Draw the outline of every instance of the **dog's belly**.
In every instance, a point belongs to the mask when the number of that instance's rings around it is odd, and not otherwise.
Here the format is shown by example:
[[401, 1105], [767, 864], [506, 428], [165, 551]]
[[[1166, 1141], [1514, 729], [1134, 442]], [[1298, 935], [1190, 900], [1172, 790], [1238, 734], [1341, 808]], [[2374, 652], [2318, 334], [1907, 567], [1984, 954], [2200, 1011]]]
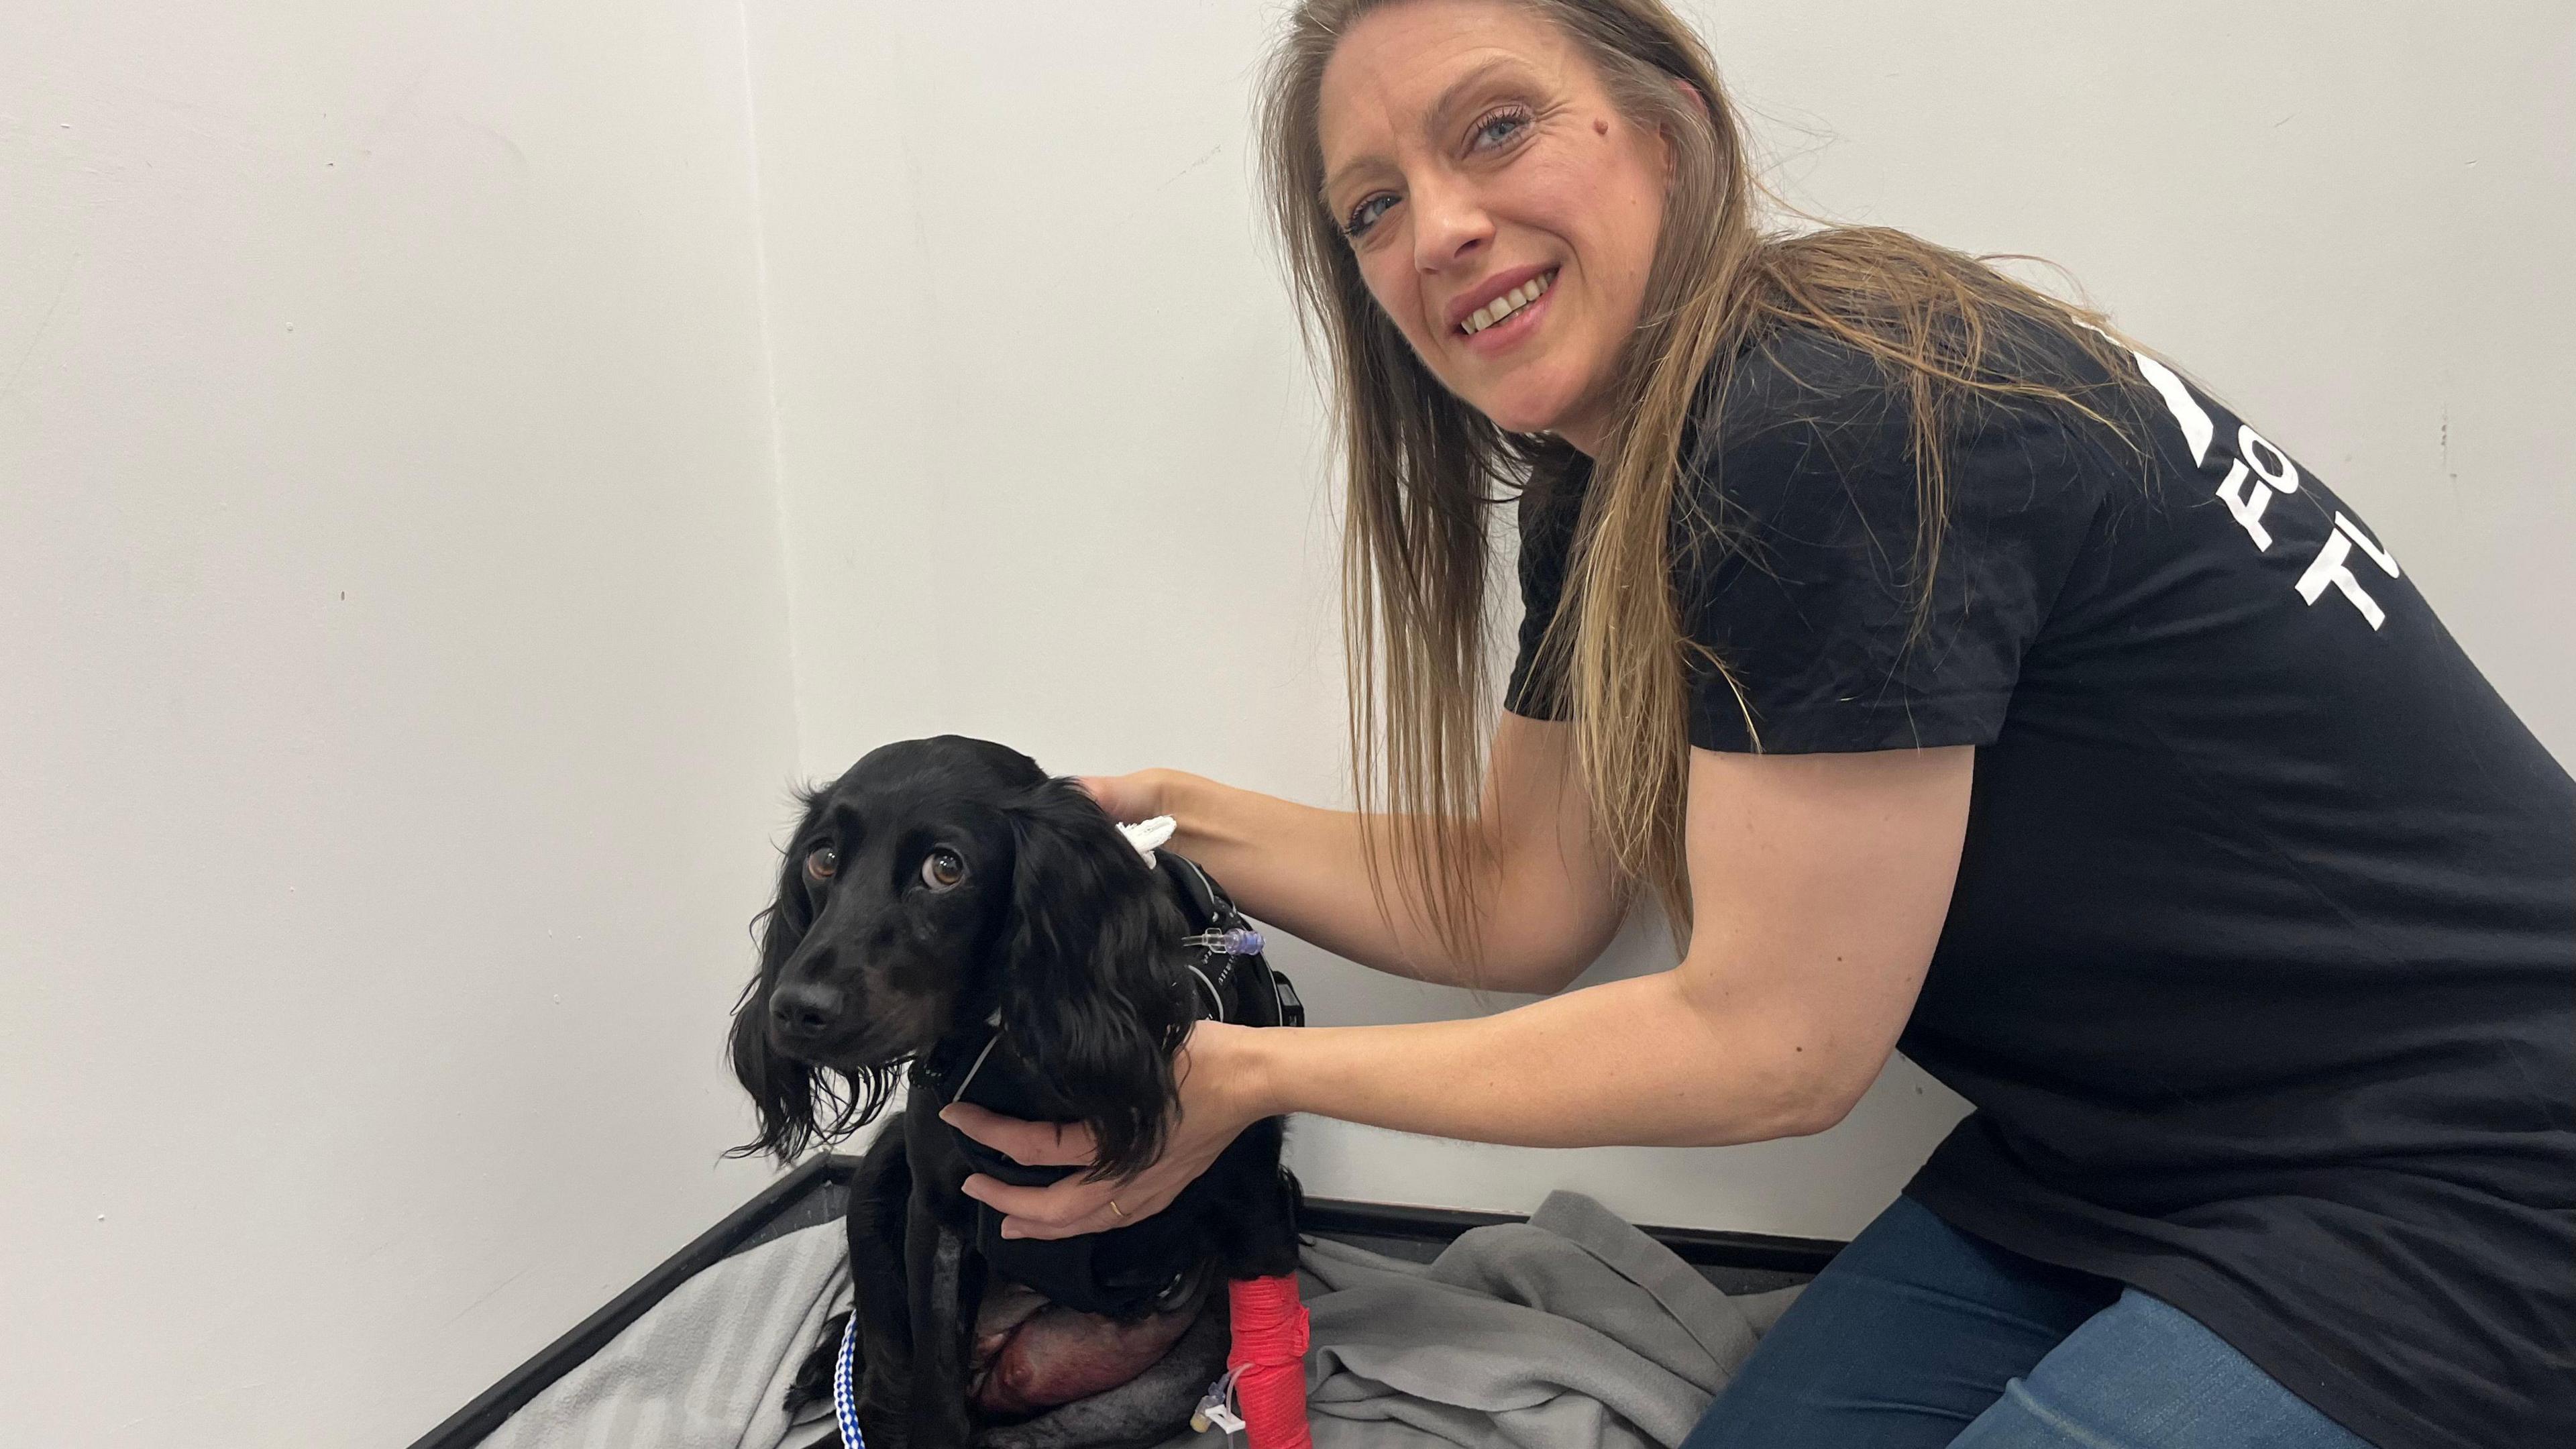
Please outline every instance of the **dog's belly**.
[[978, 1313], [972, 1359], [974, 1408], [986, 1415], [1024, 1414], [1085, 1398], [1128, 1383], [1161, 1359], [1206, 1307], [1204, 1294], [1173, 1310], [1129, 1321], [1075, 1312], [1053, 1304], [1031, 1290], [999, 1278], [989, 1284]]

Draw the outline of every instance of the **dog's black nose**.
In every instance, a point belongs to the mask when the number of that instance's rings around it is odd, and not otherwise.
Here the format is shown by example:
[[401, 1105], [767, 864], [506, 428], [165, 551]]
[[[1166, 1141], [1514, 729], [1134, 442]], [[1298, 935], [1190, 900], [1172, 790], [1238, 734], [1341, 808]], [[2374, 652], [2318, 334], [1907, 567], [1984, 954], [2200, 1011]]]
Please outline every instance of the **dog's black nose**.
[[836, 989], [821, 983], [800, 983], [777, 987], [772, 994], [770, 1013], [773, 1029], [783, 1038], [800, 1041], [813, 1041], [825, 1035], [839, 1018], [842, 1006], [841, 995]]

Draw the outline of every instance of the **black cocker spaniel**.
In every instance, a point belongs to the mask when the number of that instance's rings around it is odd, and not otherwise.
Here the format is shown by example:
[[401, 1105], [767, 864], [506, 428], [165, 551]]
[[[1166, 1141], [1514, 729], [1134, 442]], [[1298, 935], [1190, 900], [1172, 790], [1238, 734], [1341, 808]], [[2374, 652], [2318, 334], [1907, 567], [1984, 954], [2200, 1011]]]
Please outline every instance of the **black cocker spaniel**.
[[[872, 1142], [853, 1183], [848, 1229], [858, 1320], [858, 1419], [871, 1449], [1152, 1444], [1179, 1430], [1227, 1355], [1223, 1282], [1295, 1272], [1297, 1185], [1281, 1165], [1282, 1121], [1257, 1122], [1164, 1211], [1124, 1229], [1054, 1242], [999, 1238], [998, 1216], [959, 1190], [972, 1171], [1038, 1184], [1076, 1169], [1023, 1167], [952, 1130], [934, 1114], [959, 1097], [1017, 1117], [1087, 1124], [1099, 1148], [1098, 1175], [1115, 1176], [1152, 1160], [1163, 1144], [1175, 1101], [1173, 1053], [1202, 1015], [1259, 1025], [1293, 1024], [1303, 1015], [1214, 881], [1169, 851], [1150, 866], [1085, 791], [999, 744], [947, 735], [874, 749], [828, 787], [810, 793], [760, 930], [760, 966], [732, 1020], [731, 1063], [758, 1107], [759, 1135], [742, 1149], [788, 1159], [864, 1127], [884, 1111], [899, 1080], [909, 1084], [904, 1113]], [[840, 1344], [837, 1326], [798, 1378], [803, 1393], [826, 1393]]]

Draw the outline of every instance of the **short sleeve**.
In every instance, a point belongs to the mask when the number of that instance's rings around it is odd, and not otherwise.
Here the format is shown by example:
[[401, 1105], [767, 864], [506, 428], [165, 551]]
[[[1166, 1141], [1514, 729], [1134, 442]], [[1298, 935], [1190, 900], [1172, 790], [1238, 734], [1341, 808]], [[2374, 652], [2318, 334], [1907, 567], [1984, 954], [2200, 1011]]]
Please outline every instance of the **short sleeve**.
[[1916, 562], [1919, 494], [1905, 399], [1868, 356], [1816, 333], [1786, 332], [1744, 356], [1677, 488], [1674, 543], [1675, 587], [1685, 633], [1690, 739], [1697, 747], [1726, 752], [1825, 753], [1992, 743], [2002, 728], [2021, 666], [2087, 528], [2093, 494], [2073, 473], [2073, 456], [2044, 408], [1980, 404], [1946, 456], [1948, 506], [1927, 606]]

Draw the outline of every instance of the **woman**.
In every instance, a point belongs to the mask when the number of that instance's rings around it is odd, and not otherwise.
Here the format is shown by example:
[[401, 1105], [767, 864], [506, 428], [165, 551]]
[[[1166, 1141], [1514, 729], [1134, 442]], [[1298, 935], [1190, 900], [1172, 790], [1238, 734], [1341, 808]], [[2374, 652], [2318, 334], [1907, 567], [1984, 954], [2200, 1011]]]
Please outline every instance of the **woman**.
[[[2280, 448], [2090, 318], [1959, 256], [1884, 230], [1761, 235], [1737, 124], [1699, 42], [1655, 0], [1308, 0], [1273, 65], [1265, 117], [1270, 177], [1296, 280], [1334, 366], [1349, 475], [1349, 596], [1361, 813], [1320, 811], [1160, 769], [1087, 783], [1118, 817], [1178, 816], [1177, 848], [1211, 866], [1252, 914], [1354, 960], [1421, 979], [1561, 995], [1475, 1021], [1278, 1032], [1199, 1026], [1172, 1148], [1136, 1177], [1034, 1190], [970, 1181], [1026, 1235], [1092, 1232], [1158, 1210], [1249, 1120], [1289, 1111], [1503, 1144], [1725, 1144], [1820, 1131], [1843, 1117], [1899, 1046], [1978, 1106], [1887, 1213], [1825, 1271], [1710, 1410], [1693, 1445], [2497, 1446], [2576, 1442], [2576, 787], [2465, 660], [2373, 534]], [[1487, 501], [1517, 482], [1522, 535], [1520, 651], [1488, 749], [1479, 735]], [[1646, 889], [1688, 942], [1674, 971], [1565, 991]], [[960, 1127], [1027, 1162], [1088, 1162], [1080, 1135], [955, 1108]]]

